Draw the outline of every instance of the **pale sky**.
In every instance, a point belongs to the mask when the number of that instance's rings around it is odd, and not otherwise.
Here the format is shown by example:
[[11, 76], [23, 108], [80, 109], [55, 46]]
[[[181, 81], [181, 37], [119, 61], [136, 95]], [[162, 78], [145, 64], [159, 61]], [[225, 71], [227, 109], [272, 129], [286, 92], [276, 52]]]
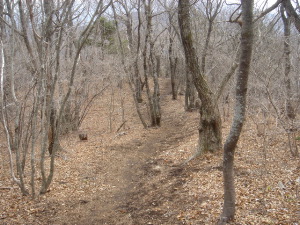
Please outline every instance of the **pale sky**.
[[[274, 4], [277, 0], [254, 0], [255, 4], [259, 7], [263, 6], [265, 2], [267, 2], [267, 6], [270, 6]], [[226, 0], [227, 3], [240, 3], [240, 0]]]

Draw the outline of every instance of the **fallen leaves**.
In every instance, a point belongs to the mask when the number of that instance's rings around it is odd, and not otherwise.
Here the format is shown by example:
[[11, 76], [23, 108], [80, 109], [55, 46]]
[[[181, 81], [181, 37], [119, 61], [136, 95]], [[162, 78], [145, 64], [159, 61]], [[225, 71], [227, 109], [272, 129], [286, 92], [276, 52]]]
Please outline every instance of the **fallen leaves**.
[[[61, 153], [65, 156], [57, 158], [55, 177], [49, 193], [40, 197], [39, 201], [34, 201], [28, 197], [21, 196], [16, 186], [10, 187], [9, 176], [1, 174], [0, 199], [0, 223], [9, 224], [70, 224], [85, 221], [97, 221], [104, 220], [110, 224], [215, 224], [222, 210], [223, 198], [222, 153], [204, 155], [180, 167], [181, 163], [194, 154], [198, 140], [198, 112], [183, 112], [183, 99], [174, 102], [169, 95], [163, 95], [163, 119], [161, 128], [144, 130], [136, 117], [133, 104], [130, 100], [126, 106], [127, 117], [126, 130], [121, 130], [119, 134], [109, 132], [106, 121], [108, 115], [105, 107], [109, 102], [109, 96], [105, 95], [91, 110], [81, 128], [88, 133], [89, 139], [85, 142], [79, 142], [77, 134], [66, 135], [62, 140], [62, 145], [66, 151]], [[249, 119], [243, 132], [236, 151], [235, 171], [236, 201], [237, 210], [235, 221], [231, 224], [297, 224], [300, 220], [300, 172], [299, 159], [290, 157], [286, 135], [275, 125], [271, 126], [265, 136], [257, 137], [255, 125]], [[223, 140], [228, 133], [231, 124], [227, 121], [223, 126]], [[117, 114], [115, 123], [116, 129], [121, 122], [121, 115]]]

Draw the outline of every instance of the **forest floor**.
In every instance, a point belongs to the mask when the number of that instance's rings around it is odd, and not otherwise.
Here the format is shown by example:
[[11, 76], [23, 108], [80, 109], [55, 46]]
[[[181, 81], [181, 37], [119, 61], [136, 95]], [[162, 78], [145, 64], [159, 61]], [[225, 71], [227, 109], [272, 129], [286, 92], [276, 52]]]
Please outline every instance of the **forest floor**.
[[[11, 187], [5, 157], [1, 158], [0, 173], [0, 224], [121, 224], [128, 225], [151, 224], [215, 224], [222, 210], [223, 196], [222, 169], [222, 152], [204, 155], [185, 164], [181, 164], [194, 154], [197, 145], [198, 135], [197, 131], [199, 116], [198, 112], [185, 112], [184, 107], [184, 95], [175, 101], [171, 100], [169, 80], [162, 80], [161, 89], [162, 124], [160, 128], [143, 129], [138, 119], [130, 92], [123, 92], [116, 88], [114, 97], [108, 91], [96, 101], [80, 129], [88, 134], [88, 141], [80, 141], [76, 132], [62, 138], [61, 143], [64, 150], [57, 156], [55, 175], [49, 191], [38, 199], [33, 201], [29, 196], [22, 196], [16, 186]], [[298, 225], [300, 220], [300, 160], [291, 156], [287, 136], [275, 123], [268, 123], [266, 131], [257, 137], [256, 121], [248, 118], [236, 151], [235, 175], [237, 200], [236, 205], [237, 210], [235, 220], [230, 224], [287, 224]], [[124, 98], [125, 120], [127, 121], [120, 131], [116, 132], [122, 123], [122, 112], [120, 97]], [[229, 131], [230, 123], [229, 119], [223, 123], [224, 140]], [[4, 155], [6, 145], [2, 143], [0, 153]], [[110, 133], [109, 118], [112, 120]], [[114, 107], [108, 107], [113, 101]]]

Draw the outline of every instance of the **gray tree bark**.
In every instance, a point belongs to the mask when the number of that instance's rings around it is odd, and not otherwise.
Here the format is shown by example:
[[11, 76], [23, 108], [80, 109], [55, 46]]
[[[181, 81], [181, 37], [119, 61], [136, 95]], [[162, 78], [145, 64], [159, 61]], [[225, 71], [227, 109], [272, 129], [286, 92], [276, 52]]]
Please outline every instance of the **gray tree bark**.
[[[143, 54], [142, 52], [143, 58], [143, 64], [144, 72], [145, 86], [149, 104], [150, 114], [151, 126], [155, 127], [156, 126], [160, 126], [161, 122], [160, 96], [159, 85], [158, 80], [157, 73], [155, 73], [154, 46], [154, 41], [152, 38], [153, 29], [152, 26], [152, 17], [153, 19], [152, 10], [152, 4], [153, 4], [152, 0], [143, 0], [145, 10], [146, 24], [146, 31], [144, 45]], [[153, 84], [154, 86], [152, 95], [151, 93], [149, 81], [149, 77], [153, 77]]]
[[282, 0], [282, 5], [285, 9], [288, 14], [293, 18], [293, 22], [295, 26], [299, 33], [300, 33], [300, 18], [296, 11], [291, 3], [291, 1], [289, 0]]
[[207, 82], [204, 76], [201, 71], [197, 58], [197, 56], [193, 41], [191, 29], [190, 14], [190, 0], [179, 0], [178, 5], [178, 17], [182, 41], [184, 49], [186, 61], [189, 69], [192, 75], [194, 84], [201, 102], [200, 116], [199, 131], [199, 148], [197, 154], [200, 154], [207, 151], [214, 152], [221, 149], [222, 138], [221, 133], [221, 118], [217, 103], [217, 100], [209, 87]]
[[[0, 38], [2, 41], [4, 36], [5, 30], [4, 22], [2, 21], [0, 21]], [[4, 4], [3, 0], [0, 0], [0, 18], [3, 18], [4, 12]]]
[[196, 99], [195, 88], [192, 79], [191, 73], [190, 73], [187, 65], [184, 67], [186, 67], [185, 71], [186, 75], [185, 74], [186, 82], [185, 99], [185, 110], [188, 111], [192, 111], [196, 109], [195, 104], [196, 106]]
[[216, 4], [214, 8], [214, 2], [210, 0], [207, 0], [206, 4], [202, 3], [205, 8], [205, 12], [208, 22], [208, 28], [206, 36], [205, 43], [201, 59], [201, 70], [203, 74], [205, 74], [206, 64], [206, 60], [212, 33], [213, 29], [214, 21], [216, 18], [216, 17], [220, 11], [223, 3], [224, 2], [220, 0], [216, 1]]
[[173, 38], [170, 33], [169, 36], [169, 47], [168, 51], [169, 55], [170, 73], [171, 79], [172, 97], [173, 100], [175, 100], [177, 99], [176, 76], [176, 69], [178, 61], [178, 58], [175, 58], [174, 60], [173, 51], [173, 42], [174, 42]]
[[285, 13], [284, 7], [281, 7], [281, 17], [283, 22], [284, 28], [284, 77], [286, 92], [287, 96], [286, 103], [286, 114], [287, 118], [292, 119], [296, 118], [295, 117], [295, 113], [291, 102], [292, 95], [291, 86], [290, 74], [291, 66], [290, 52], [291, 54], [290, 43], [290, 37], [291, 23], [291, 19], [289, 13]]
[[[121, 59], [124, 70], [128, 77], [128, 83], [130, 88], [132, 92], [132, 94], [138, 115], [144, 128], [148, 128], [148, 126], [145, 121], [141, 112], [139, 104], [140, 103], [142, 102], [141, 93], [141, 83], [137, 82], [137, 78], [140, 82], [140, 76], [139, 73], [138, 64], [140, 45], [140, 30], [141, 26], [140, 9], [140, 0], [138, 2], [138, 9], [137, 7], [138, 13], [139, 22], [138, 29], [138, 34], [137, 49], [135, 59], [132, 66], [134, 75], [133, 78], [130, 74], [131, 70], [131, 68], [127, 68], [126, 64], [125, 63], [125, 55], [122, 43], [119, 27], [117, 19], [116, 9], [115, 8], [114, 3], [112, 3], [112, 7], [116, 24], [118, 39], [121, 52]], [[133, 42], [131, 45], [129, 41], [129, 43], [130, 51], [132, 55], [134, 55], [133, 46]], [[139, 84], [138, 86], [136, 85]]]
[[233, 169], [234, 167], [234, 155], [236, 146], [239, 139], [244, 122], [245, 118], [246, 102], [248, 79], [250, 68], [252, 52], [253, 38], [253, 0], [241, 0], [242, 8], [242, 19], [241, 42], [241, 51], [239, 63], [239, 67], [237, 76], [236, 91], [236, 99], [234, 116], [230, 132], [227, 138], [224, 146], [223, 163], [224, 196], [224, 202], [222, 214], [219, 223], [224, 224], [229, 221], [233, 219], [235, 215], [235, 198], [234, 175]]

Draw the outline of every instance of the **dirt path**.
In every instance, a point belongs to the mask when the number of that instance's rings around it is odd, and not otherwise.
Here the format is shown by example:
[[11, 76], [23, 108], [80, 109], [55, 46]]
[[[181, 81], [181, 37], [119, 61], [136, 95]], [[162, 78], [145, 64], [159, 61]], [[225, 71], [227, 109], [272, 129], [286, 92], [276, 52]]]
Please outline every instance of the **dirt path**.
[[[162, 127], [157, 129], [141, 130], [134, 134], [135, 138], [116, 137], [119, 141], [114, 141], [106, 146], [105, 161], [95, 157], [91, 163], [94, 167], [88, 169], [90, 173], [87, 177], [97, 176], [95, 184], [107, 187], [91, 196], [86, 196], [75, 203], [68, 203], [73, 206], [65, 214], [59, 213], [51, 222], [55, 223], [76, 224], [171, 224], [178, 220], [173, 216], [179, 213], [175, 211], [171, 212], [168, 208], [164, 207], [164, 203], [169, 202], [176, 204], [178, 200], [176, 192], [180, 186], [184, 185], [187, 175], [182, 168], [177, 167], [173, 162], [160, 159], [158, 155], [167, 149], [175, 148], [180, 143], [196, 132], [195, 127], [190, 125], [186, 120], [190, 119], [184, 110], [178, 111], [181, 103], [177, 101], [172, 101], [167, 88], [164, 88], [161, 101], [163, 110]], [[98, 144], [91, 141], [89, 145], [94, 146]], [[101, 181], [97, 184], [97, 180]]]
[[[65, 150], [57, 157], [55, 176], [48, 192], [36, 201], [27, 196], [22, 196], [17, 187], [0, 189], [0, 225], [21, 224], [47, 225], [78, 224], [114, 225], [175, 224], [216, 224], [222, 209], [223, 195], [223, 187], [221, 165], [223, 153], [207, 154], [183, 167], [177, 166], [193, 153], [198, 137], [197, 130], [198, 112], [188, 113], [183, 110], [183, 95], [176, 101], [172, 101], [170, 91], [167, 87], [168, 80], [162, 80], [162, 128], [144, 130], [136, 116], [129, 91], [125, 91], [126, 103], [126, 128], [117, 134], [109, 131], [108, 117], [111, 98], [109, 91], [105, 96], [101, 96], [89, 113], [82, 127], [88, 134], [88, 141], [83, 142], [78, 140], [78, 134], [70, 134], [60, 141]], [[255, 124], [248, 120], [237, 148], [235, 163], [237, 206], [236, 221], [230, 224], [297, 224], [300, 217], [299, 206], [299, 159], [289, 157], [288, 142], [285, 134], [278, 134], [278, 129], [274, 123], [266, 138], [268, 145], [267, 149], [264, 137], [257, 137]], [[113, 132], [122, 124], [120, 106], [116, 104], [114, 111]], [[1, 173], [1, 184], [9, 186], [9, 175]], [[223, 125], [223, 136], [229, 133], [230, 125], [229, 121]], [[285, 185], [283, 190], [278, 184]], [[37, 181], [41, 175], [37, 173]], [[121, 102], [117, 98], [116, 103]]]

